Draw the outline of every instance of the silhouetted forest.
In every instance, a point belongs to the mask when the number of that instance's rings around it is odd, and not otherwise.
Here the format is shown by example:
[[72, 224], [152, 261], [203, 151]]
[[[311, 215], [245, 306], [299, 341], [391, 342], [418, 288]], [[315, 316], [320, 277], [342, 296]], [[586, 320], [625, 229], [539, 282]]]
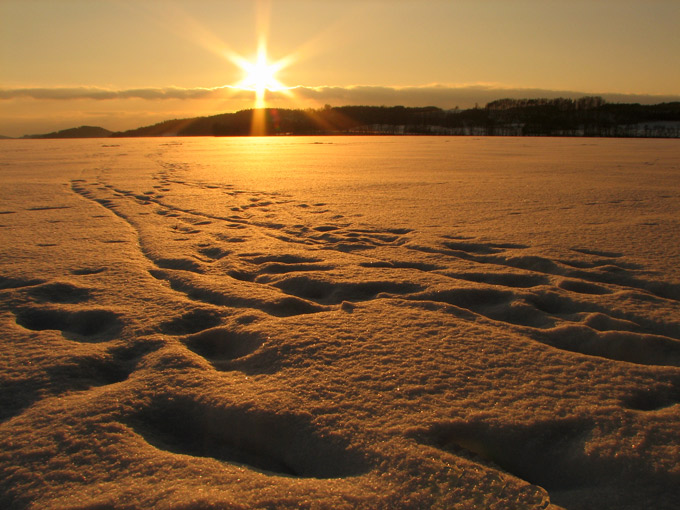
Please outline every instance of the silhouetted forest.
[[[600, 97], [584, 97], [579, 99], [500, 99], [480, 108], [444, 110], [436, 107], [370, 106], [347, 106], [300, 110], [282, 109], [265, 109], [264, 114], [267, 135], [403, 134], [504, 136], [582, 136], [605, 137], [680, 137], [680, 102], [651, 105], [607, 103]], [[115, 134], [112, 136], [245, 136], [250, 134], [253, 109], [239, 112], [192, 119], [173, 120], [147, 127]]]
[[[600, 137], [657, 137], [680, 138], [680, 102], [665, 103], [652, 105], [608, 103], [600, 97], [584, 97], [577, 99], [499, 99], [480, 108], [444, 110], [436, 107], [372, 106], [347, 106], [300, 110], [296, 109], [267, 109], [257, 112], [264, 120], [267, 135], [372, 135], [376, 134], [399, 135], [403, 134], [501, 136], [577, 136]], [[170, 120], [153, 125], [123, 132], [111, 133], [101, 128], [84, 127], [42, 135], [34, 135], [29, 138], [73, 138], [91, 136], [109, 137], [204, 136], [250, 136], [254, 109], [205, 117]]]

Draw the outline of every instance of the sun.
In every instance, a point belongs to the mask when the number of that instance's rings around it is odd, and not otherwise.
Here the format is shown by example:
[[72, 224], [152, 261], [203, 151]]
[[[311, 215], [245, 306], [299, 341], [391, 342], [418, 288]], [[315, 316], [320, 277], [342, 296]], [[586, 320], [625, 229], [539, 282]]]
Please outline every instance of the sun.
[[269, 64], [267, 60], [266, 52], [262, 51], [258, 53], [257, 59], [254, 63], [248, 62], [244, 62], [241, 68], [246, 72], [246, 76], [240, 84], [240, 88], [247, 88], [255, 91], [276, 90], [283, 88], [283, 86], [275, 77], [276, 72], [280, 69], [274, 64]]
[[237, 55], [232, 55], [231, 60], [243, 70], [245, 74], [244, 78], [234, 86], [237, 88], [254, 91], [256, 96], [255, 107], [260, 108], [265, 107], [265, 95], [266, 91], [278, 92], [287, 90], [288, 88], [276, 79], [276, 73], [286, 66], [286, 58], [276, 62], [270, 63], [267, 56], [266, 44], [261, 43], [258, 49], [257, 56], [254, 62], [249, 61]]

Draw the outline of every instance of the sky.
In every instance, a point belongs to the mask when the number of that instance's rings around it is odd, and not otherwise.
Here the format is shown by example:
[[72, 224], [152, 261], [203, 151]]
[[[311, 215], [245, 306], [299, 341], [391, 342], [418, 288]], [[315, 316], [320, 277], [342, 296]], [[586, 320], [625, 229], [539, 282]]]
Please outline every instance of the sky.
[[[0, 0], [0, 135], [18, 136], [92, 124], [114, 130], [130, 129], [169, 119], [222, 113], [260, 106], [303, 108], [353, 104], [458, 107], [465, 108], [505, 97], [546, 97], [600, 95], [611, 101], [653, 103], [680, 99], [680, 0], [176, 0]], [[245, 71], [259, 60], [274, 67], [260, 66], [260, 71], [277, 71], [259, 82]]]

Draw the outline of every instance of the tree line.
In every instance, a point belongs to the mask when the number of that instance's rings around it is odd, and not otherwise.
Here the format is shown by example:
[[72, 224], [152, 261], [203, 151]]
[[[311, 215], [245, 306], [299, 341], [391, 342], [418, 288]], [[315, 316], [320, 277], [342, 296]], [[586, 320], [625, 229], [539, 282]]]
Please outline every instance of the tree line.
[[465, 109], [456, 108], [447, 110], [436, 107], [372, 106], [327, 106], [316, 109], [283, 109], [245, 110], [206, 117], [168, 120], [157, 124], [127, 131], [114, 133], [98, 127], [85, 126], [42, 135], [32, 135], [25, 138], [147, 137], [164, 136], [247, 136], [251, 134], [254, 116], [261, 119], [265, 133], [269, 135], [349, 135], [404, 134], [502, 136], [581, 136], [604, 137], [657, 137], [680, 138], [680, 101], [650, 105], [619, 103], [609, 103], [599, 96], [575, 98], [499, 99], [484, 106]]
[[[610, 103], [597, 96], [574, 99], [565, 98], [547, 99], [500, 99], [489, 103], [484, 107], [445, 110], [437, 107], [371, 106], [327, 106], [317, 109], [266, 109], [260, 112], [267, 135], [427, 134], [432, 135], [591, 136], [598, 137], [680, 137], [680, 102], [664, 103], [653, 105]], [[198, 118], [166, 121], [155, 125], [114, 134], [119, 137], [142, 136], [250, 136], [254, 110], [244, 110], [238, 112]]]

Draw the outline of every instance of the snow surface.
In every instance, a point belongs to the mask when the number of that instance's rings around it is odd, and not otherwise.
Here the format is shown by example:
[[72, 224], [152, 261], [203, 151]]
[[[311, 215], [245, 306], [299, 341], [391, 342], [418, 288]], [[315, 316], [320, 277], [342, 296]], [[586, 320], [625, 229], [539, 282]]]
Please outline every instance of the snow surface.
[[0, 141], [0, 508], [331, 509], [679, 508], [680, 500], [680, 142], [672, 140], [380, 137], [14, 141]]

